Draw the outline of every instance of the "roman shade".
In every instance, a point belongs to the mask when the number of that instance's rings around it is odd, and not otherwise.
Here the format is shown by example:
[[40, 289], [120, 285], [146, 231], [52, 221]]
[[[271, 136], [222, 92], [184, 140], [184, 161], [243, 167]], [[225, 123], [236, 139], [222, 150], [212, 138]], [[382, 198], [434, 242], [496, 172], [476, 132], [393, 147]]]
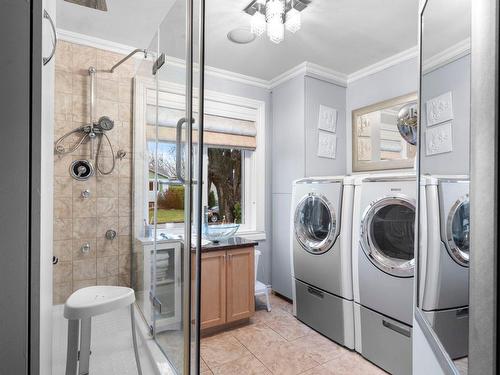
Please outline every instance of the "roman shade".
[[[145, 111], [146, 131], [146, 137], [151, 140], [156, 138], [156, 121], [158, 124], [158, 141], [175, 142], [176, 138], [176, 126], [179, 119], [185, 117], [185, 112], [183, 106], [183, 98], [181, 95], [163, 92], [159, 92], [158, 103], [156, 107], [157, 98], [148, 91]], [[230, 112], [228, 117], [205, 114], [204, 121], [204, 143], [211, 146], [248, 149], [253, 150], [256, 148], [256, 138], [257, 134], [255, 122], [248, 120], [243, 120], [230, 117]], [[196, 122], [193, 125], [193, 141], [196, 142], [198, 138], [197, 130], [198, 126]], [[181, 131], [184, 139], [185, 131]]]

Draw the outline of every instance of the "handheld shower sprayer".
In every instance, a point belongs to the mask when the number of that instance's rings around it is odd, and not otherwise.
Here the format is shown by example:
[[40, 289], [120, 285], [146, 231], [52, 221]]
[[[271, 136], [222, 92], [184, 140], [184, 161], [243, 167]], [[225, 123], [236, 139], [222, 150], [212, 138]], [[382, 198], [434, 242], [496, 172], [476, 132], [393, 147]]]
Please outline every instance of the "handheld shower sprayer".
[[[116, 159], [112, 144], [106, 132], [111, 131], [114, 127], [114, 122], [109, 116], [102, 116], [94, 123], [95, 95], [95, 80], [98, 70], [93, 67], [89, 67], [88, 72], [90, 79], [90, 105], [89, 112], [90, 124], [81, 126], [68, 132], [59, 138], [55, 143], [54, 148], [56, 153], [61, 155], [71, 153], [77, 150], [84, 142], [88, 142], [90, 147], [90, 159], [95, 159], [95, 166], [101, 175], [108, 175], [112, 173], [115, 167], [115, 163]], [[100, 162], [102, 156], [102, 147], [103, 139], [105, 139], [109, 147], [112, 164], [109, 170], [102, 169]], [[135, 49], [130, 53], [115, 64], [108, 72], [112, 73], [122, 64], [138, 52], [143, 53], [145, 60], [148, 56], [147, 49]], [[81, 135], [79, 139], [71, 146], [67, 148], [63, 145], [64, 140], [70, 136], [77, 133]], [[96, 153], [94, 155], [94, 139], [98, 140]], [[126, 153], [122, 151], [120, 158], [124, 157]]]

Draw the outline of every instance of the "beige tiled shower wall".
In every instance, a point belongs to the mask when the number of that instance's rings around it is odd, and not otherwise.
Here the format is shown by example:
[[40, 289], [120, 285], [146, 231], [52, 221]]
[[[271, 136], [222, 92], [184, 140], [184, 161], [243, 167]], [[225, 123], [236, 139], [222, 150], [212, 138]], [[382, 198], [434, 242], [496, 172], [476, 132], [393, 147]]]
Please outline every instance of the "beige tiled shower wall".
[[[88, 70], [89, 66], [97, 67], [95, 120], [104, 114], [116, 122], [114, 128], [107, 133], [111, 141], [115, 155], [118, 150], [124, 150], [127, 154], [122, 160], [116, 159], [116, 167], [111, 175], [101, 175], [96, 170], [96, 175], [83, 182], [72, 179], [69, 174], [69, 167], [72, 160], [90, 157], [90, 144], [85, 144], [73, 153], [62, 156], [55, 154], [54, 181], [54, 254], [60, 260], [54, 267], [54, 304], [63, 303], [72, 292], [82, 287], [93, 285], [130, 285], [131, 250], [132, 190], [132, 80], [134, 63], [132, 58], [113, 73], [105, 72], [124, 56], [103, 50], [61, 41], [57, 47], [55, 61], [56, 67], [55, 90], [55, 139], [71, 130], [89, 123], [90, 81]], [[105, 142], [102, 163], [106, 171], [112, 165], [111, 153]], [[106, 240], [105, 233], [109, 228], [119, 233], [115, 240]], [[91, 192], [90, 198], [82, 199], [81, 192], [87, 189]], [[90, 252], [84, 253], [80, 248], [86, 243], [90, 244]], [[69, 136], [65, 145], [75, 141], [77, 137]]]

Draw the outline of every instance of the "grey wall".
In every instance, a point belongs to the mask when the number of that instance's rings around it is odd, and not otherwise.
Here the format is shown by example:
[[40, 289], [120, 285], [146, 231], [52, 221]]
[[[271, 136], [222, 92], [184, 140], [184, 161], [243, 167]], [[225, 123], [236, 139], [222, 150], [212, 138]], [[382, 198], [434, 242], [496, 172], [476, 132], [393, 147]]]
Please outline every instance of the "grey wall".
[[292, 182], [296, 179], [304, 177], [305, 173], [305, 148], [304, 105], [305, 87], [304, 76], [301, 75], [287, 81], [273, 89], [272, 96], [273, 103], [272, 124], [272, 151], [271, 155], [272, 161], [272, 200], [271, 204], [272, 212], [272, 286], [274, 290], [288, 298], [292, 298], [292, 288], [290, 254], [290, 213]]
[[[314, 78], [305, 76], [305, 115], [304, 119], [305, 133], [305, 176], [345, 175], [346, 170], [346, 155], [347, 145], [345, 141], [346, 137], [346, 88]], [[335, 159], [322, 158], [317, 156], [318, 138], [318, 126], [319, 109], [320, 105], [325, 105], [337, 110], [338, 115], [337, 122], [337, 151]]]
[[[346, 152], [345, 131], [346, 88], [309, 76], [300, 75], [285, 82], [274, 88], [272, 94], [273, 108], [272, 173], [272, 284], [273, 290], [287, 297], [292, 298], [292, 289], [290, 244], [292, 184], [294, 180], [304, 177], [334, 175], [345, 174], [346, 168], [345, 156]], [[338, 113], [337, 128], [337, 155], [336, 159], [321, 158], [317, 156], [318, 142], [318, 121], [320, 105], [324, 105], [337, 109]]]
[[442, 154], [427, 156], [425, 150], [425, 143], [423, 144], [421, 159], [421, 167], [422, 173], [429, 174], [469, 174], [470, 122], [470, 54], [445, 65], [424, 75], [423, 79], [422, 102], [422, 111], [423, 141], [425, 142], [426, 120], [426, 101], [447, 92], [451, 91], [452, 95], [454, 118], [452, 121], [453, 147], [453, 151]]
[[304, 119], [304, 76], [298, 76], [274, 88], [272, 92], [273, 107], [272, 110], [272, 150], [271, 154], [272, 162], [272, 194], [291, 194], [292, 188], [292, 182], [296, 179], [304, 177], [305, 171], [305, 157], [304, 140], [305, 136]]
[[28, 374], [28, 336], [29, 302], [28, 298], [29, 276], [30, 196], [30, 133], [31, 129], [30, 118], [30, 53], [30, 2], [14, 0], [2, 0], [0, 6], [0, 41], [3, 51], [0, 55], [0, 110], [2, 114], [2, 132], [0, 138], [0, 169], [2, 173], [0, 180], [0, 236], [1, 240], [0, 283], [0, 356], [0, 375], [14, 374], [19, 375]]
[[[352, 111], [359, 108], [399, 96], [411, 93], [416, 92], [418, 88], [418, 62], [417, 58], [412, 58], [383, 70], [350, 83], [347, 88], [346, 139], [346, 144], [352, 145]], [[346, 153], [347, 163], [347, 173], [352, 173], [352, 148], [349, 146]]]

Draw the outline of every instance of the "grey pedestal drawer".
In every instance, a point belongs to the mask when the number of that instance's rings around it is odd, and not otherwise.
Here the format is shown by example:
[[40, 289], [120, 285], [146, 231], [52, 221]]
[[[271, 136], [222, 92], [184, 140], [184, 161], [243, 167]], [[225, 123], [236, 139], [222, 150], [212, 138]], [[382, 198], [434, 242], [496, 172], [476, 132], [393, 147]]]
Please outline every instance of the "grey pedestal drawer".
[[343, 299], [313, 287], [298, 280], [295, 280], [296, 294], [296, 304], [297, 318], [315, 330], [334, 341], [345, 346], [344, 327], [345, 324], [343, 314]]
[[411, 341], [412, 327], [389, 318], [383, 315], [366, 308], [358, 305], [360, 309], [361, 335], [361, 353], [364, 357], [393, 375], [410, 375], [412, 372], [412, 345]]
[[456, 359], [464, 357], [468, 355], [469, 318], [468, 307], [463, 308], [428, 312], [424, 311], [424, 314], [431, 324], [436, 334], [439, 338], [442, 344], [452, 359]]

